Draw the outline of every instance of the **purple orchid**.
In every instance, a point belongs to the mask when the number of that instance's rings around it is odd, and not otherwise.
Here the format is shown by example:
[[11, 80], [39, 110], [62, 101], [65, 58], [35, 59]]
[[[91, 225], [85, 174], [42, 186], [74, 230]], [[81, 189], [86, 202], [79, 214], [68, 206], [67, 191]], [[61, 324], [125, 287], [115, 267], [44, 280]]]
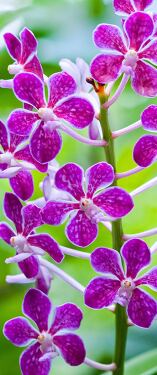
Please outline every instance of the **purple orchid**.
[[3, 37], [8, 51], [10, 55], [14, 60], [15, 62], [11, 65], [8, 66], [8, 70], [10, 74], [14, 74], [15, 75], [19, 73], [24, 71], [27, 72], [31, 72], [35, 74], [41, 78], [43, 81], [43, 73], [41, 65], [37, 56], [37, 41], [34, 35], [29, 29], [25, 28], [21, 31], [19, 40], [14, 34], [10, 33], [5, 33]]
[[[64, 222], [68, 215], [72, 212], [73, 214], [66, 228], [66, 233], [69, 240], [76, 245], [82, 247], [88, 246], [90, 244], [96, 239], [98, 232], [98, 222], [104, 221], [104, 213], [116, 219], [127, 215], [133, 207], [133, 202], [129, 194], [124, 190], [118, 187], [110, 187], [104, 191], [104, 189], [113, 183], [114, 179], [114, 174], [113, 167], [107, 163], [103, 162], [94, 165], [88, 169], [85, 174], [82, 168], [78, 165], [73, 163], [69, 163], [60, 168], [55, 175], [55, 184], [57, 188], [68, 193], [73, 197], [73, 201], [56, 201], [54, 200], [47, 203], [45, 207], [41, 210], [43, 221], [48, 224], [54, 225], [58, 225]], [[83, 185], [86, 180], [86, 186], [85, 191]], [[99, 189], [103, 190], [97, 194], [96, 194]]]
[[60, 72], [52, 75], [48, 80], [48, 88], [49, 92], [47, 104], [44, 94], [44, 84], [36, 75], [29, 73], [20, 73], [15, 77], [13, 86], [15, 94], [19, 99], [35, 107], [36, 112], [20, 109], [13, 111], [9, 117], [8, 124], [10, 131], [19, 135], [28, 136], [31, 134], [30, 148], [33, 156], [39, 163], [46, 163], [54, 159], [61, 149], [62, 141], [59, 131], [58, 131], [61, 125], [61, 120], [65, 120], [76, 128], [82, 129], [92, 122], [94, 115], [94, 109], [90, 102], [84, 98], [75, 94], [77, 88], [76, 83], [72, 77], [66, 73]]
[[34, 191], [34, 187], [33, 180], [32, 176], [29, 170], [36, 169], [43, 173], [47, 171], [47, 165], [42, 165], [33, 158], [30, 152], [29, 144], [28, 146], [23, 143], [26, 139], [26, 137], [17, 135], [10, 132], [0, 120], [0, 145], [2, 149], [0, 151], [0, 179], [4, 178], [8, 178], [10, 182], [11, 187], [15, 193], [20, 199], [25, 200], [29, 199], [32, 195]]
[[136, 325], [145, 328], [149, 327], [157, 314], [157, 303], [152, 297], [139, 287], [146, 285], [152, 289], [157, 290], [157, 267], [153, 268], [147, 273], [137, 278], [138, 273], [151, 263], [151, 253], [146, 243], [139, 239], [131, 239], [124, 244], [121, 250], [121, 255], [126, 267], [126, 271], [124, 272], [121, 262], [121, 258], [117, 251], [107, 248], [97, 248], [91, 255], [91, 263], [93, 268], [98, 272], [102, 273], [103, 276], [94, 278], [87, 286], [85, 292], [85, 303], [90, 307], [96, 309], [101, 309], [107, 307], [113, 303], [117, 303], [125, 307], [126, 307], [129, 319]]
[[128, 16], [128, 15], [137, 11], [144, 11], [152, 4], [154, 0], [113, 0], [113, 4], [115, 12], [116, 13], [119, 15], [124, 16]]
[[157, 95], [157, 69], [150, 64], [157, 64], [157, 40], [155, 38], [150, 41], [150, 39], [154, 31], [154, 24], [152, 19], [148, 14], [141, 12], [135, 12], [128, 17], [123, 26], [124, 30], [124, 34], [118, 26], [107, 24], [100, 24], [94, 31], [94, 42], [98, 48], [105, 50], [105, 52], [95, 57], [91, 64], [91, 73], [94, 79], [103, 84], [107, 83], [118, 78], [122, 74], [124, 73], [131, 78], [132, 88], [140, 95], [149, 97], [153, 97]]
[[37, 276], [39, 272], [39, 261], [37, 255], [43, 255], [46, 251], [58, 264], [62, 261], [64, 257], [62, 252], [59, 246], [55, 240], [47, 234], [34, 234], [34, 228], [42, 225], [42, 221], [40, 213], [40, 208], [34, 205], [30, 204], [24, 207], [22, 205], [20, 201], [14, 194], [10, 193], [6, 193], [4, 200], [4, 210], [7, 218], [11, 220], [15, 226], [17, 232], [14, 232], [10, 226], [6, 223], [0, 223], [0, 236], [4, 241], [10, 245], [15, 248], [16, 252], [15, 256], [7, 260], [8, 263], [16, 262], [27, 278], [32, 278]]
[[71, 366], [77, 366], [83, 363], [85, 358], [85, 350], [83, 342], [79, 336], [68, 331], [79, 329], [83, 316], [81, 310], [75, 305], [71, 303], [67, 303], [56, 308], [54, 312], [54, 316], [52, 324], [49, 327], [48, 321], [52, 307], [50, 299], [40, 291], [35, 289], [30, 289], [25, 296], [23, 304], [23, 313], [37, 325], [37, 329], [32, 326], [26, 318], [18, 317], [10, 320], [5, 323], [3, 332], [6, 338], [16, 346], [25, 346], [30, 344], [33, 342], [22, 354], [20, 358], [20, 367], [23, 375], [33, 375], [37, 374], [44, 375], [48, 375], [51, 367], [51, 361], [57, 356], [61, 355], [65, 361]]
[[[153, 163], [157, 158], [157, 136], [152, 134], [150, 135], [145, 135], [140, 138], [137, 142], [134, 147], [133, 154], [134, 159], [137, 164], [142, 167], [147, 167]], [[143, 112], [141, 116], [141, 122], [144, 129], [144, 130], [152, 132], [157, 132], [157, 106], [155, 105], [149, 105]]]

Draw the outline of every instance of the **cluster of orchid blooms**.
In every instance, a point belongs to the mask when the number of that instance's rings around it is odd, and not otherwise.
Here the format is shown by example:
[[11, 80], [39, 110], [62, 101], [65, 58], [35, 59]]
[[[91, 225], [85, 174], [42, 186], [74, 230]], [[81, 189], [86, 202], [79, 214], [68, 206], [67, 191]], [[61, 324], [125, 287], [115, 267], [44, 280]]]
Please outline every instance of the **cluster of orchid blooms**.
[[[83, 363], [104, 371], [116, 370], [116, 363], [106, 365], [88, 359], [82, 339], [71, 331], [78, 329], [83, 317], [81, 310], [72, 303], [67, 303], [54, 309], [51, 325], [49, 318], [52, 308], [48, 294], [53, 276], [56, 275], [83, 293], [85, 303], [89, 308], [98, 309], [106, 308], [113, 311], [117, 303], [123, 306], [128, 316], [128, 324], [136, 325], [143, 328], [148, 328], [157, 316], [157, 303], [153, 297], [140, 287], [146, 285], [151, 289], [157, 290], [157, 267], [151, 268], [144, 274], [138, 274], [146, 267], [150, 266], [152, 252], [141, 238], [157, 233], [157, 228], [134, 235], [123, 235], [123, 244], [120, 253], [115, 249], [101, 247], [96, 249], [90, 254], [82, 250], [96, 240], [100, 222], [111, 232], [113, 223], [127, 215], [134, 208], [133, 197], [157, 183], [157, 177], [130, 193], [114, 184], [119, 179], [137, 172], [152, 164], [157, 159], [157, 135], [148, 134], [141, 137], [134, 146], [133, 157], [137, 165], [133, 170], [117, 174], [113, 165], [103, 161], [91, 166], [85, 171], [78, 165], [71, 162], [60, 167], [55, 159], [62, 147], [62, 132], [79, 141], [95, 147], [108, 147], [108, 140], [103, 137], [103, 125], [100, 114], [102, 108], [107, 112], [110, 106], [118, 99], [130, 78], [133, 89], [137, 94], [148, 97], [157, 97], [157, 16], [147, 11], [153, 0], [114, 0], [113, 4], [116, 13], [122, 17], [122, 29], [114, 25], [106, 24], [98, 25], [93, 33], [94, 43], [102, 51], [92, 61], [90, 67], [79, 57], [75, 63], [63, 58], [60, 63], [61, 71], [48, 77], [44, 75], [42, 67], [37, 55], [37, 42], [32, 32], [26, 28], [21, 31], [19, 39], [11, 33], [5, 33], [4, 38], [7, 49], [14, 62], [8, 67], [9, 73], [15, 76], [9, 80], [0, 80], [0, 88], [10, 88], [24, 107], [15, 110], [9, 115], [6, 125], [0, 120], [0, 178], [8, 179], [13, 192], [6, 192], [4, 199], [4, 211], [6, 216], [13, 224], [14, 228], [5, 222], [0, 222], [0, 238], [15, 249], [15, 255], [7, 259], [5, 263], [17, 263], [21, 273], [7, 277], [7, 283], [35, 283], [35, 287], [26, 293], [23, 303], [23, 313], [35, 323], [37, 327], [32, 326], [25, 317], [17, 317], [5, 323], [4, 334], [15, 346], [31, 345], [20, 356], [20, 367], [23, 375], [49, 375], [52, 360], [59, 355], [72, 367]], [[46, 252], [57, 264], [61, 263], [66, 255], [83, 258], [89, 260], [94, 270], [99, 274], [84, 287], [56, 265], [42, 257]], [[147, 132], [157, 132], [157, 105], [151, 105], [141, 113], [141, 119], [128, 127], [111, 133], [111, 138], [114, 139], [139, 127], [143, 127]], [[81, 248], [81, 251], [67, 248], [58, 243], [48, 233], [38, 233], [35, 229], [46, 223], [53, 226], [59, 225], [67, 221], [65, 232], [69, 241], [76, 246]], [[41, 185], [43, 196], [35, 201], [30, 201], [34, 190], [32, 173], [34, 169], [46, 175]], [[122, 79], [115, 93], [110, 95], [115, 82], [122, 74]], [[88, 127], [88, 137], [84, 137], [79, 131]]]

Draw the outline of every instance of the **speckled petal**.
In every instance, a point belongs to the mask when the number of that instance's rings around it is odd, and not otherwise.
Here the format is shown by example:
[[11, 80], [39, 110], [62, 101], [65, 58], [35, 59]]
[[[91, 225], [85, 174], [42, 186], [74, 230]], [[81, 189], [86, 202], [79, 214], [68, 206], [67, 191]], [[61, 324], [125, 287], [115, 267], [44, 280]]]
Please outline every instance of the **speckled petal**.
[[87, 196], [88, 198], [92, 198], [93, 194], [98, 190], [106, 187], [112, 183], [114, 179], [114, 172], [113, 167], [109, 164], [104, 162], [100, 162], [100, 163], [95, 164], [89, 168], [87, 170], [85, 174], [86, 181], [87, 187]]
[[142, 285], [146, 285], [152, 289], [156, 291], [157, 289], [157, 267], [153, 267], [155, 268], [152, 268], [149, 272], [145, 274], [141, 277], [135, 280], [135, 285], [137, 286]]
[[44, 84], [35, 74], [29, 73], [18, 73], [20, 74], [16, 75], [13, 81], [13, 88], [14, 92], [18, 99], [29, 104], [38, 109], [45, 106], [44, 88]]
[[14, 133], [19, 134], [17, 135], [27, 136], [29, 135], [32, 129], [34, 124], [39, 120], [39, 118], [38, 114], [31, 111], [26, 110], [22, 109], [18, 109], [14, 111], [9, 115], [8, 122], [7, 122], [9, 130]]
[[30, 289], [26, 294], [24, 298], [23, 305], [23, 310], [24, 314], [34, 321], [37, 325], [41, 333], [43, 330], [47, 331], [48, 327], [48, 321], [49, 315], [51, 311], [51, 303], [49, 298], [42, 292], [36, 289]]
[[157, 312], [157, 304], [155, 300], [145, 292], [136, 288], [134, 291], [128, 306], [128, 315], [130, 320], [136, 325], [143, 328], [149, 328], [151, 324], [156, 316]]
[[54, 336], [53, 341], [55, 345], [59, 348], [64, 359], [69, 365], [73, 366], [77, 366], [83, 363], [85, 358], [86, 353], [85, 350], [83, 342], [79, 336], [74, 334], [65, 334], [63, 335], [58, 335]]
[[70, 241], [77, 246], [81, 247], [85, 247], [92, 243], [96, 238], [98, 234], [98, 228], [97, 224], [93, 223], [87, 216], [84, 211], [80, 210], [70, 219], [70, 220], [66, 228], [66, 233], [69, 240]]
[[90, 70], [92, 77], [97, 81], [102, 84], [108, 83], [112, 81], [117, 79], [120, 74], [120, 69], [121, 71], [122, 64], [124, 57], [120, 55], [115, 55], [102, 54], [98, 55], [93, 59], [91, 63]]
[[144, 110], [141, 116], [141, 120], [143, 128], [146, 130], [150, 131], [157, 132], [157, 106], [155, 105], [150, 105]]
[[123, 246], [121, 250], [121, 254], [126, 264], [126, 276], [131, 278], [134, 279], [138, 273], [140, 271], [150, 263], [151, 258], [151, 254], [149, 249], [147, 245], [143, 240], [137, 239], [131, 239], [126, 242]]
[[63, 329], [74, 330], [79, 328], [83, 317], [82, 311], [74, 304], [70, 303], [66, 303], [56, 308], [53, 322], [49, 331], [53, 336], [56, 332], [57, 332]]
[[24, 346], [30, 343], [32, 340], [37, 338], [38, 337], [38, 333], [30, 324], [25, 318], [21, 317], [16, 317], [6, 322], [4, 326], [3, 332], [5, 337], [10, 341], [16, 346]]
[[63, 260], [64, 256], [58, 244], [50, 235], [46, 234], [40, 234], [36, 235], [31, 235], [28, 239], [28, 243], [33, 246], [38, 247], [45, 251], [58, 263], [59, 263]]
[[133, 157], [135, 161], [138, 165], [142, 167], [146, 167], [150, 165], [156, 160], [157, 156], [157, 136], [151, 135], [144, 135], [138, 140], [134, 147], [133, 153]]
[[19, 262], [18, 265], [20, 269], [24, 274], [26, 277], [27, 278], [31, 279], [37, 277], [37, 276], [39, 272], [39, 262], [37, 258], [38, 257], [36, 257], [32, 255], [33, 256], [31, 256], [24, 260]]
[[114, 302], [117, 292], [120, 287], [121, 284], [119, 280], [108, 279], [103, 277], [97, 277], [90, 281], [90, 282], [86, 287], [84, 296], [85, 302], [86, 305], [94, 309], [101, 309], [110, 305]]
[[14, 153], [14, 155], [15, 159], [24, 161], [28, 161], [27, 162], [32, 164], [37, 169], [41, 172], [44, 173], [46, 172], [48, 168], [48, 164], [42, 164], [38, 162], [33, 158], [31, 154], [29, 145], [28, 145], [22, 149], [21, 150]]
[[157, 42], [156, 38], [153, 40], [144, 48], [142, 50], [138, 55], [140, 59], [144, 59], [148, 60], [153, 63], [156, 64], [157, 62]]
[[23, 207], [22, 211], [23, 223], [24, 227], [24, 231], [23, 232], [26, 237], [29, 233], [31, 233], [33, 229], [41, 225], [42, 224], [42, 220], [40, 210], [41, 212], [40, 208], [35, 205], [30, 203], [30, 204], [26, 205], [28, 206]]
[[11, 237], [15, 236], [15, 234], [10, 226], [6, 223], [0, 222], [0, 238], [4, 241], [10, 245], [10, 241]]
[[135, 13], [129, 16], [125, 22], [124, 27], [125, 31], [128, 36], [129, 42], [129, 49], [133, 49], [136, 51], [140, 50], [139, 49], [146, 40], [152, 35], [154, 28], [154, 26], [152, 18], [146, 13], [139, 12], [135, 12]]
[[91, 264], [94, 269], [98, 272], [102, 273], [109, 274], [116, 276], [119, 280], [123, 280], [124, 279], [124, 275], [122, 266], [120, 256], [117, 251], [109, 248], [105, 248], [101, 247], [103, 248], [98, 248], [93, 251], [91, 255]]
[[20, 358], [20, 363], [21, 371], [22, 375], [39, 375], [37, 374], [44, 375], [48, 375], [50, 371], [51, 367], [51, 361], [50, 359], [46, 359], [43, 361], [39, 361], [42, 355], [42, 353], [40, 350], [40, 345], [41, 344], [37, 343], [33, 345], [32, 345], [27, 349], [23, 352]]
[[11, 57], [18, 62], [20, 61], [21, 53], [21, 43], [19, 39], [14, 35], [11, 33], [5, 33], [3, 36], [7, 49]]
[[10, 132], [9, 137], [10, 144], [9, 147], [10, 152], [14, 153], [16, 149], [22, 142], [26, 141], [26, 139], [29, 139], [27, 138], [29, 137], [25, 136], [18, 135], [12, 132]]
[[6, 193], [4, 199], [4, 210], [7, 217], [8, 218], [14, 223], [18, 233], [21, 233], [22, 231], [22, 217], [21, 213], [22, 205], [20, 201], [17, 196], [12, 193]]
[[48, 106], [51, 107], [52, 107], [61, 99], [75, 93], [77, 86], [76, 88], [76, 83], [72, 76], [71, 76], [65, 72], [58, 72], [60, 73], [55, 73], [52, 75], [50, 77], [48, 81], [49, 93]]
[[113, 0], [113, 4], [115, 12], [116, 13], [119, 15], [123, 16], [127, 15], [127, 16], [135, 11], [135, 9], [134, 8], [131, 0]]
[[125, 46], [123, 34], [119, 27], [114, 25], [106, 24], [99, 24], [94, 31], [93, 36], [94, 41], [97, 47], [107, 50], [106, 49], [117, 51], [123, 54], [125, 54], [127, 51], [127, 47]]
[[3, 122], [1, 120], [0, 123], [0, 144], [5, 152], [7, 150], [9, 145], [8, 144], [8, 135], [7, 130]]
[[34, 55], [37, 49], [37, 41], [34, 35], [28, 28], [24, 28], [20, 34], [22, 48], [21, 55], [21, 64], [24, 64], [30, 57]]
[[41, 211], [43, 222], [52, 225], [59, 225], [64, 222], [71, 211], [79, 209], [79, 204], [74, 202], [65, 202], [53, 201], [49, 201]]
[[94, 197], [93, 201], [95, 205], [99, 207], [108, 215], [113, 217], [118, 218], [122, 217], [128, 214], [132, 209], [134, 205], [131, 196], [126, 191], [121, 188], [117, 187], [113, 187], [106, 189], [106, 191], [98, 194], [98, 195]]
[[78, 165], [74, 163], [69, 163], [67, 164], [66, 164], [57, 171], [55, 177], [55, 184], [58, 189], [65, 191], [71, 194], [75, 199], [79, 201], [81, 198], [85, 196], [85, 194], [83, 190], [83, 184], [84, 172], [82, 168]]
[[95, 113], [94, 109], [92, 105], [87, 99], [77, 96], [71, 96], [66, 99], [59, 102], [58, 103], [54, 108], [54, 114], [58, 117], [67, 121], [71, 124], [77, 128], [83, 129], [85, 127], [89, 125], [92, 121], [94, 117]]
[[146, 62], [139, 60], [137, 63], [135, 71], [131, 81], [132, 82], [132, 86], [136, 93], [143, 96], [148, 97], [153, 97], [157, 95], [157, 69], [149, 64], [146, 63]]
[[34, 185], [32, 176], [30, 172], [26, 170], [20, 170], [15, 176], [10, 178], [10, 184], [14, 192], [20, 199], [24, 200], [24, 201], [29, 199], [33, 194], [34, 190]]
[[25, 72], [29, 72], [33, 73], [38, 76], [42, 81], [43, 79], [43, 70], [39, 60], [37, 56], [35, 55], [31, 60], [24, 65], [24, 70]]
[[152, 4], [154, 0], [133, 0], [133, 2], [135, 5], [136, 9], [140, 11], [144, 11], [148, 6]]

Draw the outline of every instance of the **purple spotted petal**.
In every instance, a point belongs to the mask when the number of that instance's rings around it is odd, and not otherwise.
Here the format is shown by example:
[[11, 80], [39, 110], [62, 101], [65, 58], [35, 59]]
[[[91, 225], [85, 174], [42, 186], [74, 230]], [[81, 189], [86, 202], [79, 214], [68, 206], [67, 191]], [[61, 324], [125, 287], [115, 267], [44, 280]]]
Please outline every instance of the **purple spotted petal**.
[[73, 366], [77, 366], [83, 363], [85, 358], [86, 353], [85, 350], [83, 342], [80, 337], [74, 334], [65, 334], [63, 335], [58, 335], [54, 336], [53, 341], [55, 345], [59, 348], [64, 359], [69, 365]]
[[40, 212], [41, 211], [40, 208], [35, 205], [31, 204], [26, 205], [28, 206], [23, 207], [22, 212], [23, 221], [24, 229], [23, 233], [26, 237], [29, 233], [31, 233], [33, 229], [41, 225], [42, 221], [42, 220]]
[[18, 263], [18, 265], [19, 267], [26, 277], [31, 279], [37, 276], [39, 272], [39, 263], [37, 257], [33, 256], [31, 256], [26, 259]]
[[144, 135], [138, 140], [134, 147], [133, 154], [134, 159], [137, 164], [142, 167], [146, 167], [150, 165], [156, 160], [157, 156], [157, 136], [149, 135]]
[[115, 12], [116, 13], [120, 15], [128, 15], [134, 12], [135, 10], [131, 1], [132, 0], [113, 0], [113, 4]]
[[5, 33], [3, 36], [6, 46], [11, 57], [18, 62], [20, 61], [21, 53], [21, 43], [19, 39], [11, 33]]
[[124, 25], [125, 31], [127, 33], [129, 41], [129, 49], [133, 49], [136, 51], [138, 51], [142, 44], [152, 35], [154, 28], [153, 20], [152, 19], [148, 14], [139, 12], [137, 12], [129, 16]]
[[24, 298], [23, 305], [23, 310], [24, 314], [34, 321], [37, 325], [41, 333], [43, 330], [47, 331], [48, 327], [48, 321], [49, 315], [51, 311], [51, 303], [49, 298], [42, 292], [36, 289], [30, 289], [26, 294]]
[[14, 192], [20, 199], [24, 200], [24, 201], [29, 199], [33, 194], [34, 190], [34, 185], [32, 176], [30, 172], [26, 170], [20, 170], [15, 176], [10, 178], [10, 184]]
[[57, 332], [63, 329], [67, 329], [74, 330], [79, 328], [83, 317], [82, 311], [74, 304], [70, 303], [66, 303], [66, 304], [60, 306], [56, 308], [55, 313], [54, 319], [51, 327], [49, 331], [53, 336], [56, 332]]
[[104, 49], [114, 50], [124, 54], [127, 52], [127, 49], [124, 42], [124, 38], [122, 33], [119, 27], [114, 25], [104, 24], [99, 24], [94, 31], [93, 35], [94, 41], [97, 47]]
[[85, 194], [83, 190], [83, 184], [84, 172], [82, 168], [78, 165], [74, 163], [68, 163], [62, 167], [58, 170], [55, 176], [55, 184], [57, 188], [67, 192], [71, 194], [75, 199], [79, 201], [81, 198], [85, 196]]
[[43, 70], [39, 60], [37, 56], [34, 56], [31, 60], [24, 65], [24, 70], [25, 72], [29, 72], [33, 73], [38, 76], [42, 81], [43, 79]]
[[144, 48], [142, 50], [138, 55], [140, 59], [146, 59], [150, 61], [151, 62], [156, 64], [157, 62], [157, 40], [155, 39], [153, 40]]
[[22, 373], [22, 375], [33, 375], [37, 374], [44, 375], [48, 375], [50, 371], [51, 365], [51, 361], [50, 359], [46, 359], [43, 361], [39, 361], [42, 355], [42, 353], [40, 349], [40, 345], [41, 344], [37, 343], [33, 345], [32, 345], [27, 349], [23, 352], [20, 358], [20, 365]]
[[24, 28], [20, 34], [22, 48], [21, 55], [21, 64], [24, 64], [28, 58], [34, 54], [35, 54], [37, 47], [37, 41], [34, 35], [29, 29], [25, 28]]
[[157, 69], [150, 65], [145, 62], [139, 60], [137, 63], [135, 71], [131, 81], [132, 82], [132, 86], [136, 93], [143, 96], [149, 97], [153, 97], [157, 95]]
[[123, 246], [121, 250], [121, 254], [125, 261], [126, 265], [126, 276], [131, 278], [134, 279], [138, 273], [140, 271], [150, 263], [151, 258], [151, 254], [149, 249], [147, 245], [143, 240], [137, 239], [131, 239], [126, 242]]
[[25, 318], [21, 317], [17, 317], [6, 322], [4, 326], [3, 332], [6, 338], [10, 341], [16, 346], [24, 346], [28, 344], [32, 339], [36, 339], [38, 337], [38, 333], [30, 324]]
[[14, 92], [18, 99], [29, 104], [38, 109], [45, 106], [44, 89], [44, 85], [42, 81], [35, 75], [31, 73], [20, 73], [15, 76], [15, 77], [13, 81], [13, 86]]
[[152, 289], [156, 291], [157, 289], [157, 269], [155, 266], [152, 270], [145, 274], [140, 278], [136, 279], [135, 284], [136, 286], [140, 285], [144, 284], [142, 285], [147, 285]]
[[22, 231], [22, 217], [21, 213], [22, 205], [20, 201], [17, 197], [17, 196], [12, 193], [6, 193], [4, 199], [4, 210], [7, 217], [14, 223], [18, 233], [21, 233]]
[[0, 123], [0, 144], [5, 152], [7, 150], [9, 145], [8, 144], [8, 135], [7, 130], [3, 122], [1, 120]]
[[55, 129], [53, 130], [44, 124], [44, 122], [41, 122], [40, 124], [34, 132], [31, 138], [31, 142], [30, 145], [32, 156], [40, 163], [46, 163], [54, 159], [59, 152], [61, 148], [62, 144], [62, 140], [60, 135]]
[[93, 223], [87, 216], [84, 211], [80, 210], [70, 219], [70, 220], [66, 228], [66, 233], [69, 240], [70, 241], [74, 244], [80, 247], [85, 247], [92, 243], [96, 238], [98, 234], [98, 228], [97, 224]]
[[136, 325], [145, 328], [149, 328], [157, 313], [157, 304], [155, 300], [145, 292], [136, 288], [134, 291], [128, 306], [128, 315], [130, 320]]
[[45, 172], [47, 171], [48, 165], [46, 164], [41, 164], [34, 159], [31, 154], [29, 145], [28, 145], [22, 149], [21, 150], [14, 153], [14, 155], [15, 159], [29, 162], [30, 163], [36, 167], [39, 171], [44, 173]]
[[46, 234], [40, 234], [38, 235], [34, 235], [29, 237], [28, 242], [30, 245], [41, 248], [42, 249], [48, 253], [57, 263], [59, 263], [63, 260], [64, 256], [58, 244], [50, 235]]
[[22, 109], [17, 109], [11, 113], [8, 119], [8, 127], [10, 131], [19, 135], [28, 136], [30, 133], [32, 129], [34, 124], [39, 120], [39, 118], [38, 114], [31, 111], [26, 110]]
[[157, 106], [155, 105], [150, 105], [144, 110], [141, 116], [141, 119], [142, 125], [145, 130], [152, 131], [157, 131]]
[[58, 103], [54, 108], [54, 114], [58, 117], [67, 121], [71, 124], [77, 128], [83, 129], [85, 127], [89, 125], [92, 121], [94, 117], [94, 109], [92, 105], [89, 101], [84, 98], [73, 96], [59, 102]]
[[74, 202], [69, 203], [63, 202], [53, 201], [49, 201], [41, 211], [42, 215], [43, 222], [44, 222], [51, 225], [58, 225], [64, 222], [71, 211], [78, 209], [79, 209], [79, 204]]
[[119, 280], [105, 279], [107, 278], [101, 277], [96, 277], [95, 279], [91, 280], [91, 281], [87, 286], [85, 290], [85, 294], [84, 296], [86, 305], [94, 309], [101, 309], [110, 305], [114, 302], [117, 292], [120, 287], [121, 284]]
[[117, 79], [120, 74], [120, 69], [121, 71], [122, 64], [124, 57], [120, 55], [115, 55], [102, 54], [98, 55], [92, 60], [90, 68], [90, 71], [93, 78], [100, 83], [105, 84]]
[[117, 251], [107, 248], [96, 248], [91, 255], [91, 264], [94, 269], [98, 272], [107, 274], [111, 274], [115, 276], [120, 280], [122, 280], [124, 279], [124, 275], [121, 262], [120, 256]]
[[76, 89], [76, 83], [72, 76], [71, 76], [65, 72], [58, 72], [60, 73], [56, 73], [50, 76], [49, 81], [48, 79], [49, 93], [48, 106], [51, 107], [52, 107], [61, 99], [75, 93]]
[[118, 187], [110, 187], [112, 188], [108, 188], [105, 192], [100, 193], [96, 196], [94, 197], [93, 201], [96, 206], [100, 207], [103, 211], [110, 216], [117, 218], [123, 217], [124, 216], [128, 214], [132, 209], [134, 205], [131, 196], [124, 190]]
[[18, 146], [27, 139], [27, 136], [24, 136], [18, 135], [12, 132], [10, 132], [9, 136], [10, 144], [9, 148], [10, 152], [14, 153], [17, 147]]
[[15, 235], [15, 234], [12, 229], [8, 224], [4, 223], [1, 222], [0, 225], [0, 238], [10, 245], [10, 241], [11, 237], [14, 237]]
[[40, 266], [40, 269], [38, 275], [36, 279], [36, 283], [35, 284], [37, 289], [41, 290], [44, 294], [48, 294], [49, 290], [50, 290], [52, 278], [53, 278], [48, 269], [44, 267]]
[[154, 0], [133, 0], [134, 3], [137, 10], [142, 11], [144, 11], [148, 6], [152, 4]]
[[93, 194], [98, 190], [106, 187], [112, 183], [114, 179], [114, 171], [112, 166], [107, 163], [103, 162], [99, 163], [98, 163], [87, 169], [85, 175], [87, 186], [87, 196], [88, 198], [92, 198]]

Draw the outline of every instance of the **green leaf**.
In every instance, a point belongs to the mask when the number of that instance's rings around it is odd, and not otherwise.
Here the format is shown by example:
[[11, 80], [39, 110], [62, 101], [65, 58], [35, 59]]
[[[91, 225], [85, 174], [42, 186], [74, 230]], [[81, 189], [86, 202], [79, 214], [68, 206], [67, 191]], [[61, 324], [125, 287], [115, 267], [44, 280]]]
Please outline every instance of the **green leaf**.
[[157, 349], [153, 349], [155, 350], [152, 350], [137, 356], [130, 360], [126, 362], [124, 375], [155, 375], [157, 372]]

